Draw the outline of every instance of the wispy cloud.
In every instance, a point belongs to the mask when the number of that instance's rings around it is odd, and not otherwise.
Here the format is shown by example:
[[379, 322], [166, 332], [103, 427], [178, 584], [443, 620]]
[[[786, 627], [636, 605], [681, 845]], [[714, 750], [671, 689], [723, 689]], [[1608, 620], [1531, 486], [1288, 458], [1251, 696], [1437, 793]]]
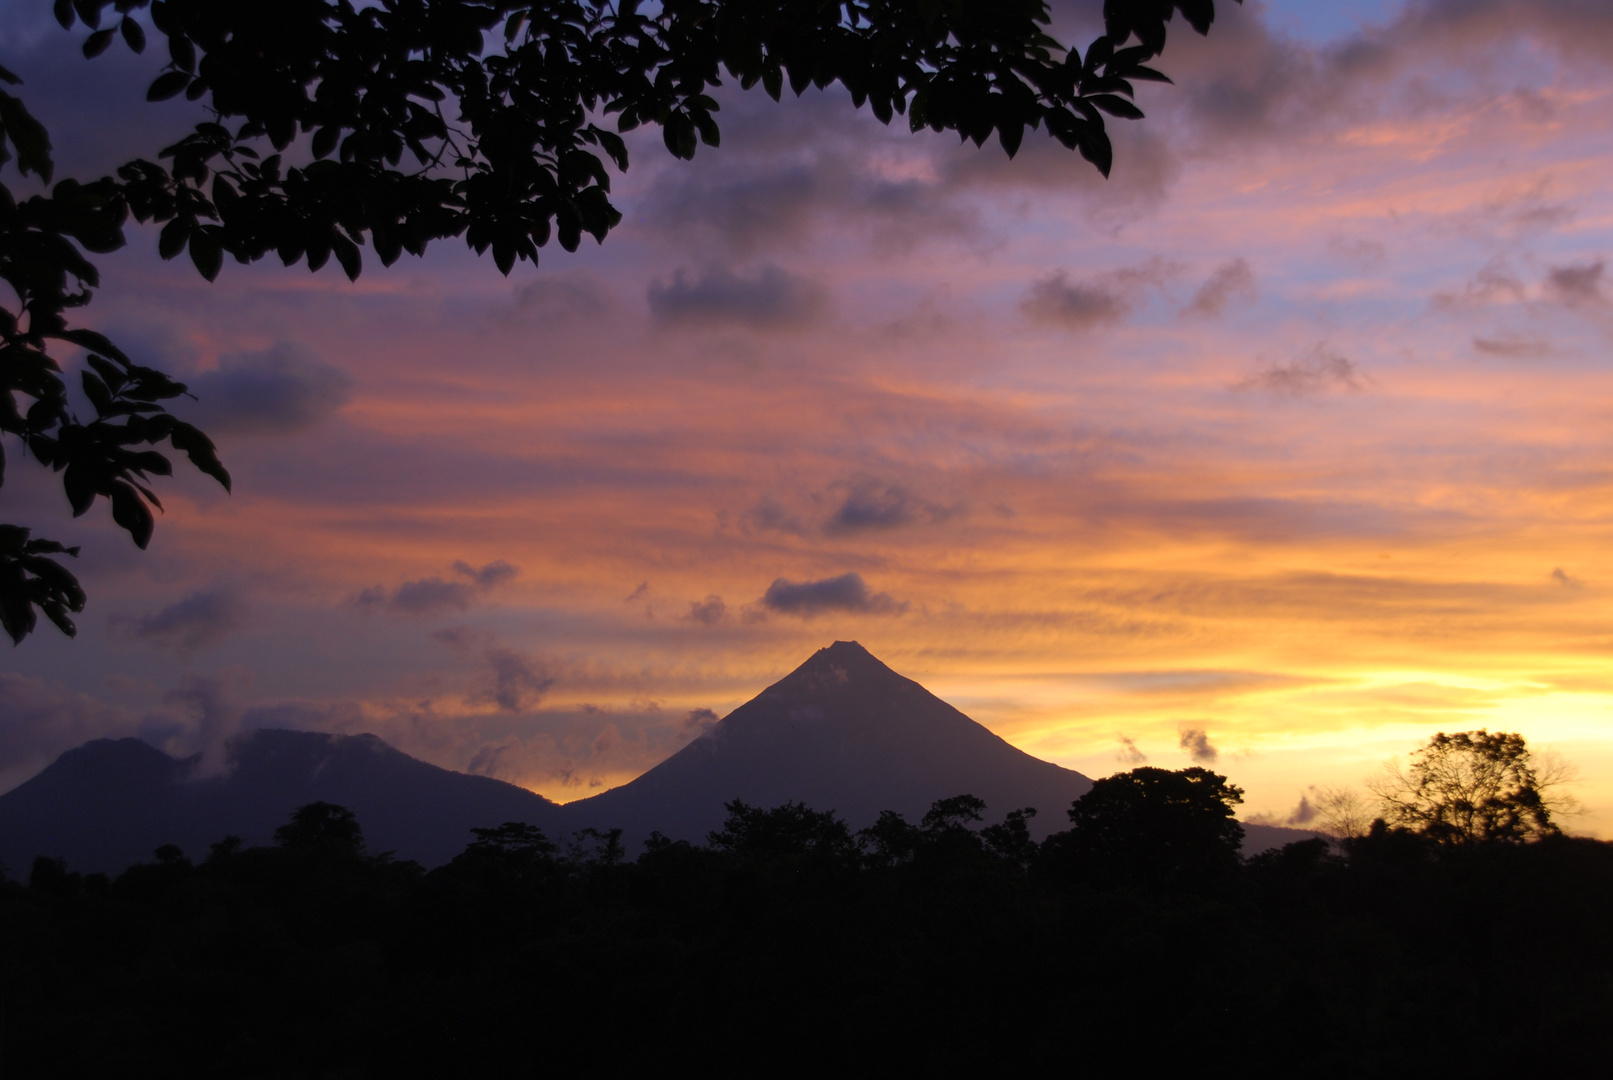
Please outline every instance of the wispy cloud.
[[390, 590], [382, 586], [370, 586], [350, 598], [350, 603], [360, 610], [383, 610], [412, 616], [431, 616], [467, 610], [482, 597], [513, 579], [518, 573], [518, 569], [502, 559], [477, 568], [459, 559], [453, 565], [457, 580], [435, 576], [404, 582]]
[[1219, 316], [1233, 303], [1253, 299], [1257, 293], [1253, 271], [1246, 260], [1237, 258], [1223, 264], [1217, 268], [1195, 292], [1184, 313], [1209, 317]]
[[235, 590], [223, 587], [196, 591], [153, 613], [135, 617], [113, 617], [112, 625], [113, 632], [135, 640], [189, 652], [216, 644], [241, 625], [247, 613], [246, 604]]
[[509, 648], [495, 647], [487, 649], [484, 655], [488, 673], [488, 686], [471, 697], [472, 702], [490, 701], [506, 712], [518, 712], [535, 707], [555, 683], [555, 677], [535, 660]]
[[1510, 359], [1520, 359], [1549, 356], [1552, 351], [1550, 343], [1542, 338], [1524, 336], [1503, 332], [1492, 336], [1482, 337], [1474, 337], [1472, 343], [1475, 350], [1481, 354]]
[[1219, 752], [1211, 743], [1206, 729], [1200, 726], [1185, 725], [1179, 729], [1179, 747], [1195, 764], [1206, 765], [1217, 763]]
[[1033, 285], [1021, 306], [1026, 315], [1036, 321], [1051, 324], [1070, 331], [1078, 331], [1120, 321], [1130, 310], [1130, 303], [1118, 290], [1105, 283], [1090, 281], [1072, 281], [1066, 272], [1061, 270]]
[[1319, 346], [1307, 356], [1285, 363], [1273, 364], [1232, 384], [1232, 389], [1240, 391], [1261, 391], [1283, 397], [1303, 397], [1320, 395], [1335, 391], [1359, 392], [1365, 389], [1365, 380], [1353, 362], [1338, 352]]
[[1116, 760], [1122, 764], [1133, 768], [1146, 764], [1149, 758], [1143, 753], [1132, 739], [1121, 733], [1117, 738], [1120, 745], [1120, 750], [1116, 756]]

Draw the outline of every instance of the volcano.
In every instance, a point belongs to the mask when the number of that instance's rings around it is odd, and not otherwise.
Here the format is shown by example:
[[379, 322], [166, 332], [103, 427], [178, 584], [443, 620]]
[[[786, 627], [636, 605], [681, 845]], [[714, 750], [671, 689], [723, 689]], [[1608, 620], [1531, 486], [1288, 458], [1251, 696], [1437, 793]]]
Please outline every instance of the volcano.
[[1064, 810], [1092, 786], [1090, 778], [1020, 751], [913, 681], [894, 672], [856, 642], [837, 641], [717, 723], [704, 735], [627, 785], [563, 806], [561, 817], [572, 828], [622, 828], [630, 851], [654, 829], [671, 838], [699, 842], [726, 819], [725, 803], [736, 799], [765, 808], [795, 800], [819, 811], [833, 810], [854, 829], [873, 824], [882, 810], [895, 810], [915, 822], [939, 799], [967, 793], [986, 801], [988, 821], [1029, 805], [1039, 811], [1032, 828], [1037, 836], [1068, 827]]

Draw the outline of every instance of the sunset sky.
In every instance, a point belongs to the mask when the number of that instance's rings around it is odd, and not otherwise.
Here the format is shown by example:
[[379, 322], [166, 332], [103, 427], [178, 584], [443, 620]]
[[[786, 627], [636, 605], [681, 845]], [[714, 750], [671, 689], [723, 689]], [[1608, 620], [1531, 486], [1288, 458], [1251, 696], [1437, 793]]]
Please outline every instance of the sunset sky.
[[[1097, 777], [1137, 764], [1211, 764], [1247, 790], [1245, 816], [1284, 823], [1313, 785], [1354, 785], [1437, 730], [1515, 730], [1578, 770], [1576, 831], [1613, 838], [1613, 279], [1613, 5], [1603, 0], [1253, 1], [1221, 5], [1209, 39], [1176, 28], [1160, 65], [1178, 84], [1142, 88], [1143, 122], [1116, 121], [1112, 179], [1034, 132], [1018, 155], [880, 124], [836, 88], [780, 103], [732, 88], [721, 99], [722, 147], [677, 163], [650, 131], [612, 187], [626, 220], [606, 241], [501, 275], [455, 242], [348, 283], [337, 270], [227, 265], [216, 284], [156, 255], [155, 233], [135, 228], [82, 320], [190, 384], [200, 401], [175, 408], [213, 434], [236, 483], [231, 496], [189, 470], [160, 488], [167, 509], [145, 554], [113, 527], [105, 504], [72, 522], [58, 481], [9, 445], [0, 517], [84, 547], [77, 569], [91, 598], [75, 641], [47, 626], [0, 658], [0, 791], [89, 737], [139, 735], [175, 753], [214, 750], [233, 732], [266, 725], [377, 734], [412, 755], [570, 800], [632, 779], [831, 641], [850, 638], [1026, 751]], [[51, 131], [60, 174], [89, 178], [167, 145], [195, 121], [194, 106], [141, 100], [159, 61], [119, 49], [87, 62], [41, 0], [0, 2], [0, 63], [25, 78], [20, 93]], [[1095, 31], [1097, 1], [1059, 5], [1055, 34], [1085, 45]]]

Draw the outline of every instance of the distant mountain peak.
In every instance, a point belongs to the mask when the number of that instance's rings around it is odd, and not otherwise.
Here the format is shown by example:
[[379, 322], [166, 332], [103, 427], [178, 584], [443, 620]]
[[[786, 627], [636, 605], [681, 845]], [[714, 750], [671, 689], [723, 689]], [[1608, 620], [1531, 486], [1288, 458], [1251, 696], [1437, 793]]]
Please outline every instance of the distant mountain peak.
[[47, 770], [74, 776], [98, 776], [104, 773], [147, 777], [158, 776], [167, 778], [178, 764], [162, 751], [134, 737], [96, 739], [63, 753]]
[[816, 694], [854, 689], [865, 694], [881, 682], [894, 684], [910, 682], [874, 656], [856, 641], [837, 641], [818, 650], [796, 669], [773, 685], [765, 693]]
[[149, 856], [156, 845], [173, 843], [197, 859], [226, 834], [242, 837], [248, 844], [268, 842], [295, 807], [320, 800], [354, 809], [371, 847], [437, 866], [459, 853], [472, 837], [471, 829], [516, 820], [555, 830], [559, 807], [531, 791], [490, 778], [456, 773], [410, 757], [371, 733], [353, 735], [259, 728], [231, 739], [224, 771], [199, 773], [200, 755], [178, 760], [136, 739], [98, 740], [67, 752], [37, 776], [0, 797], [0, 862], [13, 873], [24, 872], [37, 854], [66, 858], [73, 868], [114, 872]]

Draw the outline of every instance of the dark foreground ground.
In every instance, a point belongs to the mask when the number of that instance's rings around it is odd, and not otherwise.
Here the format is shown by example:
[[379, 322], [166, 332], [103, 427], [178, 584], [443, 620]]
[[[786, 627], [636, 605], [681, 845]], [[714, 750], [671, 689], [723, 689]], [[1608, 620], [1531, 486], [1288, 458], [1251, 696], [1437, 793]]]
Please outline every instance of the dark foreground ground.
[[416, 1076], [965, 1074], [1516, 1077], [1602, 1071], [1613, 1053], [1613, 845], [1573, 838], [1447, 851], [1383, 829], [1338, 851], [1312, 840], [1240, 864], [1187, 859], [1160, 873], [1090, 859], [1055, 839], [1037, 846], [1011, 824], [980, 831], [965, 813], [933, 813], [921, 827], [892, 819], [855, 838], [828, 814], [740, 807], [707, 847], [658, 842], [629, 859], [606, 836], [584, 835], [559, 848], [531, 828], [488, 830], [452, 863], [434, 871], [368, 854], [337, 809], [282, 831], [279, 846], [241, 850], [222, 843], [198, 866], [169, 851], [110, 880], [41, 859], [25, 882], [0, 883], [0, 1077], [412, 1077]]

